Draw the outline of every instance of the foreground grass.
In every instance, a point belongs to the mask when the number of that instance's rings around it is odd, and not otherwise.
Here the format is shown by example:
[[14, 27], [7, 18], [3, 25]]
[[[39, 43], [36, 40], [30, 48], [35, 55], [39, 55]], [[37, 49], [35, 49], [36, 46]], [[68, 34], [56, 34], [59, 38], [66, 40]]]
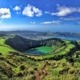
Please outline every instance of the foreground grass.
[[23, 56], [21, 56], [21, 54], [16, 55], [16, 53], [13, 54], [9, 54], [5, 57], [7, 58], [5, 58], [2, 56], [0, 56], [0, 60], [1, 59], [1, 57], [3, 57], [3, 60], [1, 60], [0, 61], [0, 67], [1, 71], [3, 70], [3, 72], [1, 72], [0, 73], [0, 79], [3, 80], [38, 80], [40, 77], [40, 80], [78, 80], [80, 79], [79, 75], [80, 69], [80, 67], [77, 65], [80, 64], [80, 62], [74, 62], [73, 66], [72, 63], [71, 63], [65, 58], [64, 58], [60, 60], [47, 60], [39, 61], [35, 61]]

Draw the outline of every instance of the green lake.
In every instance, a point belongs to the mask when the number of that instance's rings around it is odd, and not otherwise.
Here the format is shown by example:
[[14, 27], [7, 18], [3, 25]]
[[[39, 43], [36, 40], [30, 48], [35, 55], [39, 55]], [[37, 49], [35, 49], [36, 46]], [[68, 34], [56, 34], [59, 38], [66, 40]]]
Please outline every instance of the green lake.
[[33, 48], [27, 51], [26, 53], [36, 55], [41, 55], [49, 53], [53, 51], [54, 49], [54, 47], [44, 46], [39, 47]]

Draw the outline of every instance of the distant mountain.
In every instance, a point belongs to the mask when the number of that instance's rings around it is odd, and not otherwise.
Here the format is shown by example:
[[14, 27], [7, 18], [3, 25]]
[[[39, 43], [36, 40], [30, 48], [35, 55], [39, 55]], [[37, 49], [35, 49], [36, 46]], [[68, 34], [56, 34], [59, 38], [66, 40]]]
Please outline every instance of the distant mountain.
[[11, 34], [9, 35], [13, 34], [23, 36], [28, 36], [32, 37], [35, 36], [33, 37], [38, 36], [48, 36], [46, 37], [52, 36], [57, 37], [58, 36], [71, 37], [80, 37], [80, 33], [76, 33], [68, 32], [43, 32], [31, 31], [0, 31], [0, 34], [9, 34], [7, 35]]

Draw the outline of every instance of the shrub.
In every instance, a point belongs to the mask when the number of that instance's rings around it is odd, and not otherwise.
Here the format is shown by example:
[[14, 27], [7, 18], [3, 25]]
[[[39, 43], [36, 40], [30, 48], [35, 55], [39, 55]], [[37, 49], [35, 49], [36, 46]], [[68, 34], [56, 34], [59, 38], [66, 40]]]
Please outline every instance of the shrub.
[[20, 70], [24, 70], [26, 68], [25, 65], [21, 65], [20, 68]]

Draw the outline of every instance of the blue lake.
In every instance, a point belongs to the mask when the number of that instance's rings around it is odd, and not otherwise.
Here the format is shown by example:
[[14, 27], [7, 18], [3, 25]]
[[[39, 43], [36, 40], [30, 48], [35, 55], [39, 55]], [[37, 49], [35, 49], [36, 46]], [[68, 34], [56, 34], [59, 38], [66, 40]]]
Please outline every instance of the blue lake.
[[80, 40], [80, 38], [78, 37], [65, 37], [59, 36], [61, 37], [56, 37], [54, 38], [58, 38], [66, 40], [76, 40], [74, 41]]

